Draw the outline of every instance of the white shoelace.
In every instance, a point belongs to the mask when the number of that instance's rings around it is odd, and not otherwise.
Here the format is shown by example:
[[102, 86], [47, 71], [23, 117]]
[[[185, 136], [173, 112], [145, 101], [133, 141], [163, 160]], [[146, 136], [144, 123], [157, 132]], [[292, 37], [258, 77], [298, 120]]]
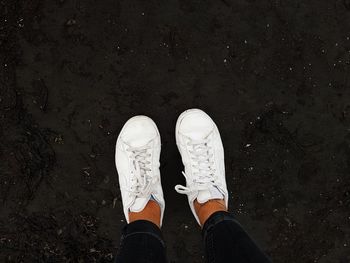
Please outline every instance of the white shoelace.
[[147, 197], [151, 194], [153, 186], [157, 179], [156, 177], [152, 177], [152, 163], [151, 159], [152, 155], [148, 151], [152, 148], [148, 145], [142, 147], [130, 147], [126, 150], [132, 153], [130, 157], [133, 164], [132, 176], [131, 180], [131, 184], [130, 188], [124, 190], [129, 192], [136, 197]]
[[201, 190], [207, 190], [213, 186], [218, 186], [217, 179], [215, 175], [215, 171], [214, 164], [212, 147], [209, 144], [209, 139], [205, 139], [200, 141], [192, 141], [187, 144], [191, 149], [189, 151], [191, 160], [190, 164], [192, 168], [192, 173], [193, 177], [191, 181], [187, 180], [189, 179], [185, 172], [182, 173], [186, 179], [187, 187], [180, 185], [176, 185], [175, 188], [176, 191], [181, 194], [187, 194], [200, 191]]

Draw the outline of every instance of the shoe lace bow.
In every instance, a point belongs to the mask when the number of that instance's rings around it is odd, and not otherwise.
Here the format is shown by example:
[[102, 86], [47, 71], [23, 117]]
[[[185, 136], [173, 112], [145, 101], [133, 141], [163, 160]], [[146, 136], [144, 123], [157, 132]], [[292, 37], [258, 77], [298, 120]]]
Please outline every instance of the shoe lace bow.
[[189, 148], [191, 170], [192, 170], [192, 179], [190, 180], [189, 176], [183, 171], [182, 173], [186, 179], [187, 186], [180, 185], [176, 185], [175, 188], [176, 191], [181, 194], [187, 194], [200, 191], [201, 190], [206, 190], [212, 186], [220, 186], [217, 182], [217, 178], [215, 174], [214, 159], [214, 155], [209, 139], [202, 139], [204, 140], [192, 141], [191, 140], [186, 144]]

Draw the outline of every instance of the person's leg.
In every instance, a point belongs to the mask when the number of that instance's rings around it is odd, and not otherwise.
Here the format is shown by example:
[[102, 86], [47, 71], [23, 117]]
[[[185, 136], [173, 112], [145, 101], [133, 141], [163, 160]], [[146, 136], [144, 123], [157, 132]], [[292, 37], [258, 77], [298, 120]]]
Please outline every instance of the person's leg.
[[202, 233], [205, 245], [206, 258], [208, 263], [222, 263], [226, 262], [245, 263], [267, 263], [272, 262], [254, 242], [235, 218], [229, 212], [219, 211], [212, 214], [205, 223], [202, 230]]
[[181, 155], [185, 169], [184, 175], [186, 179], [186, 186], [176, 185], [175, 190], [179, 193], [188, 195], [188, 199], [190, 207], [199, 225], [203, 226], [203, 235], [205, 243], [207, 262], [212, 263], [232, 262], [239, 263], [260, 263], [271, 262], [255, 244], [231, 214], [227, 213], [228, 201], [228, 194], [225, 177], [224, 152], [220, 134], [214, 122], [207, 114], [202, 111], [197, 109], [185, 111], [179, 118], [176, 127], [176, 139], [179, 151]]
[[158, 223], [160, 220], [160, 209], [158, 204], [153, 201], [149, 201], [144, 210], [138, 213], [129, 213], [130, 223], [125, 226], [122, 233], [121, 242], [116, 258], [116, 263], [147, 263], [145, 262], [163, 263], [167, 262], [165, 250], [166, 251], [160, 228]]
[[268, 258], [249, 236], [231, 213], [228, 213], [223, 200], [210, 200], [204, 204], [200, 204], [195, 200], [194, 205], [196, 213], [198, 216], [202, 230], [202, 234], [205, 245], [206, 258], [208, 263], [234, 262], [241, 263], [266, 263], [271, 261]]
[[118, 172], [120, 189], [123, 203], [125, 218], [128, 223], [124, 228], [122, 234], [121, 241], [116, 258], [116, 263], [163, 263], [167, 262], [165, 245], [162, 237], [160, 227], [161, 227], [165, 206], [161, 184], [159, 167], [160, 147], [161, 146], [159, 133], [155, 124], [150, 118], [143, 116], [136, 116], [128, 121], [124, 126], [118, 138], [116, 146], [116, 154], [115, 159]]

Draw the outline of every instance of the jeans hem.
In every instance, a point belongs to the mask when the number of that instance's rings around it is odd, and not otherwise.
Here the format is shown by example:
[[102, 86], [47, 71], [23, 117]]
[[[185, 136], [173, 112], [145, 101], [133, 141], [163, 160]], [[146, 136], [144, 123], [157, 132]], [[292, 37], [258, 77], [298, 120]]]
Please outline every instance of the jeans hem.
[[144, 234], [149, 235], [157, 239], [162, 245], [165, 249], [165, 243], [163, 239], [161, 231], [159, 227], [153, 223], [149, 221], [145, 220], [137, 220], [125, 226], [123, 230], [121, 239], [123, 240], [127, 238], [136, 234]]
[[203, 239], [206, 240], [206, 237], [209, 232], [219, 223], [223, 222], [224, 221], [233, 221], [238, 224], [240, 225], [238, 221], [234, 218], [233, 214], [225, 211], [220, 211], [213, 213], [206, 221], [204, 225], [203, 224], [202, 233]]

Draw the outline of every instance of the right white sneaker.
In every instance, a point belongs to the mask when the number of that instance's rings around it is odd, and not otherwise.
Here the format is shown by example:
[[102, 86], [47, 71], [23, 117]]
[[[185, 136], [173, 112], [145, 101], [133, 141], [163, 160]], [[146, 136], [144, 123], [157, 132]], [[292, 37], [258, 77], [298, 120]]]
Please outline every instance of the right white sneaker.
[[224, 199], [228, 209], [228, 194], [225, 177], [224, 152], [220, 134], [216, 125], [212, 119], [204, 112], [198, 109], [191, 109], [182, 113], [177, 120], [176, 129], [176, 142], [185, 168], [183, 174], [186, 179], [186, 187], [181, 185], [176, 185], [175, 190], [181, 194], [187, 194], [190, 207], [198, 223], [200, 222], [194, 208], [194, 204], [195, 198], [201, 204], [213, 199]]

